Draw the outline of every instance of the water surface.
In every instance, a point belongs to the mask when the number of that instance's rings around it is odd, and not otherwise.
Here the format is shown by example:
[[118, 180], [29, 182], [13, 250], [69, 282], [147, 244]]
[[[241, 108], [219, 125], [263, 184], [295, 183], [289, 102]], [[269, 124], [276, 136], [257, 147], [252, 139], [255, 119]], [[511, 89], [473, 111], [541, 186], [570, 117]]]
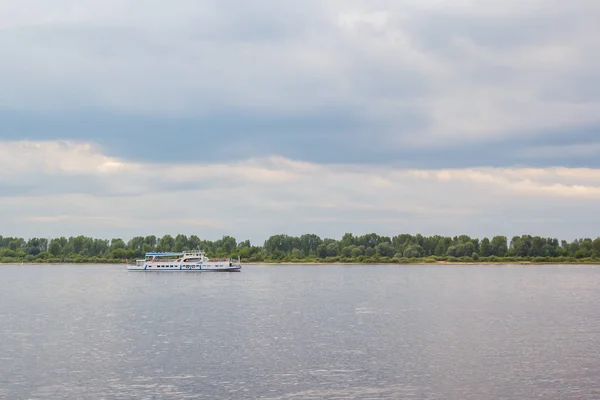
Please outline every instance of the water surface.
[[238, 273], [127, 272], [123, 266], [62, 265], [0, 266], [0, 398], [13, 399], [474, 399], [600, 399], [600, 268], [596, 266], [248, 266]]

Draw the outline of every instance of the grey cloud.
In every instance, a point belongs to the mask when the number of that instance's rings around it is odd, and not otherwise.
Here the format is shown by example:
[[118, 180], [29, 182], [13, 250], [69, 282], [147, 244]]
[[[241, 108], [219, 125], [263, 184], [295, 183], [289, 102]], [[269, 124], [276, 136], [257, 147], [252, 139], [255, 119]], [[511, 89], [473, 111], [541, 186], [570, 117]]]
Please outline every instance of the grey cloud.
[[[581, 64], [578, 59], [538, 60], [532, 55], [542, 46], [557, 45], [580, 56], [582, 50], [593, 49], [599, 6], [583, 0], [566, 3], [555, 0], [516, 6], [514, 2], [493, 5], [502, 11], [495, 14], [482, 5], [472, 4], [462, 10], [389, 1], [319, 2], [285, 3], [268, 0], [250, 3], [239, 0], [200, 2], [183, 0], [170, 5], [157, 1], [82, 3], [74, 13], [68, 1], [54, 5], [65, 12], [52, 19], [42, 18], [52, 8], [39, 2], [26, 17], [1, 32], [0, 49], [9, 61], [0, 66], [0, 107], [0, 138], [87, 138], [102, 144], [110, 155], [167, 163], [176, 151], [179, 161], [200, 162], [216, 160], [224, 151], [238, 158], [274, 154], [317, 162], [380, 163], [433, 168], [437, 167], [524, 164], [543, 165], [554, 162], [547, 157], [528, 159], [526, 149], [549, 140], [562, 140], [567, 144], [576, 144], [581, 135], [569, 133], [584, 124], [594, 131], [600, 122], [596, 109], [599, 59], [592, 54]], [[336, 25], [337, 17], [353, 12], [366, 15], [377, 11], [388, 17], [380, 28], [346, 29]], [[572, 165], [598, 165], [594, 158], [565, 160]], [[474, 119], [478, 126], [467, 141], [463, 131]], [[475, 48], [457, 46], [454, 38], [468, 38]], [[432, 136], [423, 146], [408, 146], [410, 140]], [[579, 102], [588, 108], [572, 111], [562, 104]], [[197, 145], [212, 150], [196, 158]], [[554, 129], [563, 139], [554, 139]], [[537, 10], [531, 4], [543, 4]]]
[[[390, 145], [382, 132], [389, 133], [388, 125], [376, 125], [360, 116], [360, 110], [342, 109], [323, 114], [278, 116], [266, 115], [248, 115], [230, 110], [230, 114], [224, 111], [209, 118], [174, 118], [121, 116], [110, 114], [95, 114], [47, 116], [0, 112], [0, 119], [3, 123], [0, 138], [11, 140], [46, 140], [56, 138], [84, 141], [89, 140], [100, 144], [107, 155], [151, 163], [167, 163], [204, 164], [226, 159], [241, 160], [260, 156], [279, 155], [294, 159], [322, 163], [388, 164], [408, 168], [460, 168], [490, 166], [504, 167], [513, 165], [591, 167], [600, 168], [600, 157], [594, 152], [575, 153], [561, 150], [575, 146], [589, 148], [600, 145], [600, 125], [553, 131], [525, 132], [516, 140], [499, 135], [492, 141], [463, 142], [459, 140], [439, 146], [418, 147]], [[402, 120], [406, 132], [421, 129], [426, 123], [425, 117], [416, 111], [397, 118]], [[551, 148], [555, 151], [539, 151], [538, 148]]]
[[[600, 103], [600, 75], [597, 68], [600, 67], [600, 61], [589, 64], [581, 71], [566, 73], [556, 77], [556, 80], [550, 83], [546, 89], [542, 92], [541, 96], [549, 101], [563, 100], [567, 102], [580, 104], [585, 103]], [[600, 42], [598, 46], [600, 49]]]
[[455, 46], [454, 40], [461, 38], [467, 38], [475, 44], [500, 50], [545, 44], [550, 40], [560, 37], [560, 32], [565, 32], [561, 29], [550, 29], [564, 23], [564, 18], [559, 15], [546, 15], [542, 14], [493, 16], [481, 16], [475, 17], [467, 15], [448, 14], [440, 12], [418, 16], [413, 20], [409, 20], [408, 26], [414, 37], [415, 42], [426, 49], [454, 56], [460, 56], [460, 52]]
[[[38, 186], [30, 183], [26, 184], [22, 184], [6, 182], [0, 182], [0, 197], [10, 197], [17, 196], [30, 195], [35, 194], [36, 190]], [[47, 194], [47, 188], [45, 188], [44, 194]]]
[[19, 176], [19, 179], [28, 182], [20, 184], [0, 181], [0, 198], [20, 198], [24, 197], [37, 198], [42, 201], [43, 197], [67, 194], [82, 194], [91, 195], [99, 197], [130, 196], [139, 196], [139, 193], [131, 192], [131, 188], [121, 187], [114, 187], [106, 180], [88, 176], [67, 176], [60, 174], [37, 174], [33, 176]]
[[[224, 155], [241, 159], [269, 155], [281, 155], [292, 158], [331, 163], [344, 163], [351, 159], [357, 162], [379, 162], [387, 151], [385, 137], [380, 132], [385, 126], [380, 127], [360, 114], [360, 110], [332, 108], [305, 114], [293, 113], [289, 115], [273, 114], [249, 114], [241, 110], [221, 110], [205, 118], [178, 118], [121, 116], [112, 114], [83, 114], [34, 116], [23, 113], [0, 111], [0, 118], [4, 123], [0, 138], [15, 140], [36, 140], [57, 138], [83, 141], [90, 140], [101, 144], [109, 155], [152, 162], [208, 163], [223, 159]], [[403, 116], [405, 129], [417, 129], [426, 121], [416, 110]]]

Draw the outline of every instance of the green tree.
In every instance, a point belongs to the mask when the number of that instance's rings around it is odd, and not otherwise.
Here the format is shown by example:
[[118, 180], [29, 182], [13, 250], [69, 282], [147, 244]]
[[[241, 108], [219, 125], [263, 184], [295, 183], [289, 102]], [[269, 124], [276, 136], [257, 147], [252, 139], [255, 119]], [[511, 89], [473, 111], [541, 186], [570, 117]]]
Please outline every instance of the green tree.
[[321, 238], [314, 234], [304, 234], [299, 238], [300, 244], [300, 248], [304, 254], [309, 255], [313, 255], [317, 254], [317, 250], [319, 246], [323, 242]]
[[172, 236], [167, 234], [160, 238], [157, 245], [157, 250], [160, 252], [170, 252], [172, 251], [175, 244], [175, 240]]
[[347, 258], [353, 257], [352, 256], [353, 251], [356, 247], [354, 245], [347, 245], [349, 246], [345, 246], [342, 250], [342, 255]]
[[447, 254], [448, 250], [452, 243], [452, 240], [449, 238], [440, 238], [437, 243], [434, 250], [434, 255], [439, 256], [443, 256]]
[[55, 240], [51, 240], [49, 247], [49, 252], [55, 257], [57, 257], [62, 254], [62, 248], [61, 244], [59, 240], [53, 239]]
[[480, 247], [481, 255], [485, 257], [488, 257], [492, 255], [492, 246], [489, 239], [486, 236], [481, 242]]
[[120, 249], [124, 249], [126, 248], [126, 244], [125, 243], [122, 239], [118, 238], [115, 238], [111, 240], [110, 249], [112, 251]]
[[[224, 254], [229, 254], [233, 252], [237, 247], [237, 243], [236, 239], [230, 236], [224, 236], [215, 242], [215, 246], [217, 247], [219, 253]], [[293, 248], [292, 244], [288, 236], [285, 242], [285, 246], [279, 250], [285, 253], [290, 253]]]
[[305, 257], [322, 258], [342, 256], [346, 259], [357, 259], [362, 256], [372, 257], [377, 255], [383, 259], [393, 257], [424, 257], [434, 255], [438, 256], [469, 257], [476, 259], [480, 256], [544, 257], [551, 259], [561, 256], [583, 258], [600, 257], [600, 239], [580, 238], [570, 242], [554, 238], [526, 235], [516, 236], [511, 239], [509, 247], [505, 236], [494, 236], [490, 241], [487, 237], [481, 240], [465, 235], [452, 237], [400, 234], [392, 237], [382, 236], [372, 233], [360, 236], [345, 233], [341, 239], [321, 238], [314, 234], [305, 234], [299, 237], [282, 234], [275, 235], [266, 240], [263, 246], [254, 246], [247, 240], [237, 243], [236, 239], [227, 235], [215, 241], [200, 239], [195, 234], [188, 238], [182, 234], [172, 236], [166, 235], [159, 239], [154, 236], [139, 236], [129, 239], [127, 243], [120, 238], [109, 240], [83, 236], [61, 237], [51, 239], [37, 238], [0, 237], [0, 257], [11, 260], [40, 261], [50, 258], [58, 258], [70, 261], [83, 261], [93, 257], [98, 260], [114, 260], [137, 257], [149, 252], [194, 249], [204, 250], [209, 257], [238, 256], [250, 261], [303, 259]]
[[177, 252], [181, 252], [185, 250], [190, 250], [186, 247], [188, 247], [188, 240], [186, 236], [182, 234], [178, 234], [175, 239], [175, 241], [173, 247], [173, 251]]
[[326, 245], [322, 243], [317, 247], [316, 252], [317, 256], [323, 259], [327, 257], [327, 245]]
[[334, 257], [338, 255], [338, 247], [336, 243], [329, 243], [326, 247], [326, 253], [328, 257]]
[[354, 247], [352, 250], [351, 257], [356, 258], [357, 258], [363, 255], [363, 249], [360, 247]]
[[293, 248], [291, 252], [291, 256], [295, 259], [300, 259], [304, 258], [301, 250], [297, 248]]
[[404, 251], [403, 256], [409, 258], [418, 258], [422, 257], [424, 253], [423, 248], [419, 245], [413, 245], [409, 247]]
[[353, 234], [349, 233], [345, 233], [340, 241], [340, 243], [341, 247], [345, 247], [354, 245], [354, 241], [355, 241]]
[[597, 237], [592, 243], [592, 251], [594, 256], [596, 257], [600, 257], [600, 237]]
[[376, 252], [379, 256], [386, 257], [391, 257], [395, 254], [395, 250], [390, 243], [386, 242], [383, 242], [378, 244], [375, 248]]
[[92, 256], [97, 256], [99, 257], [104, 256], [108, 253], [109, 249], [109, 241], [104, 239], [94, 239], [92, 242], [90, 254]]
[[141, 255], [143, 251], [143, 247], [145, 243], [144, 241], [144, 237], [140, 236], [139, 236], [131, 238], [127, 244], [127, 248], [133, 251], [138, 255], [142, 256]]
[[491, 254], [498, 257], [504, 257], [506, 254], [508, 250], [507, 239], [505, 236], [494, 236], [492, 239], [491, 243], [492, 251], [491, 249]]
[[152, 250], [150, 251], [154, 251], [156, 248], [158, 241], [156, 236], [152, 235], [148, 236], [147, 235], [144, 239], [144, 244], [145, 244], [149, 245]]

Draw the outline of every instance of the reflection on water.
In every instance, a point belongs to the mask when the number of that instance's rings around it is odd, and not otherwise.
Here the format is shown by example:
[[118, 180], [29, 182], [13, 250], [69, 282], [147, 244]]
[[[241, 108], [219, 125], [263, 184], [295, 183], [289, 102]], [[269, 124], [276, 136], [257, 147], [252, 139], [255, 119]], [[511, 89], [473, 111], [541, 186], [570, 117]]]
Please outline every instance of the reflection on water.
[[240, 273], [152, 273], [128, 272], [121, 266], [0, 266], [3, 287], [0, 293], [0, 398], [55, 399], [143, 398], [200, 399], [562, 399], [600, 399], [600, 310], [600, 267], [551, 266], [543, 267], [457, 266], [248, 266]]

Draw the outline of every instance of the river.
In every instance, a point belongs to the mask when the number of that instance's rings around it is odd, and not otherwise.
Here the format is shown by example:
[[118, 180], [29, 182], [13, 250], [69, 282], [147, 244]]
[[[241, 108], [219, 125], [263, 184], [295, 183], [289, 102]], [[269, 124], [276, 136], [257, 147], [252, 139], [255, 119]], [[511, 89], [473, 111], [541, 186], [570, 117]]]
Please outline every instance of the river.
[[0, 399], [455, 399], [459, 400], [510, 399], [599, 399], [600, 391], [600, 266], [499, 266], [283, 265], [279, 266], [249, 265], [235, 273], [161, 272], [129, 272], [121, 265], [0, 265]]

